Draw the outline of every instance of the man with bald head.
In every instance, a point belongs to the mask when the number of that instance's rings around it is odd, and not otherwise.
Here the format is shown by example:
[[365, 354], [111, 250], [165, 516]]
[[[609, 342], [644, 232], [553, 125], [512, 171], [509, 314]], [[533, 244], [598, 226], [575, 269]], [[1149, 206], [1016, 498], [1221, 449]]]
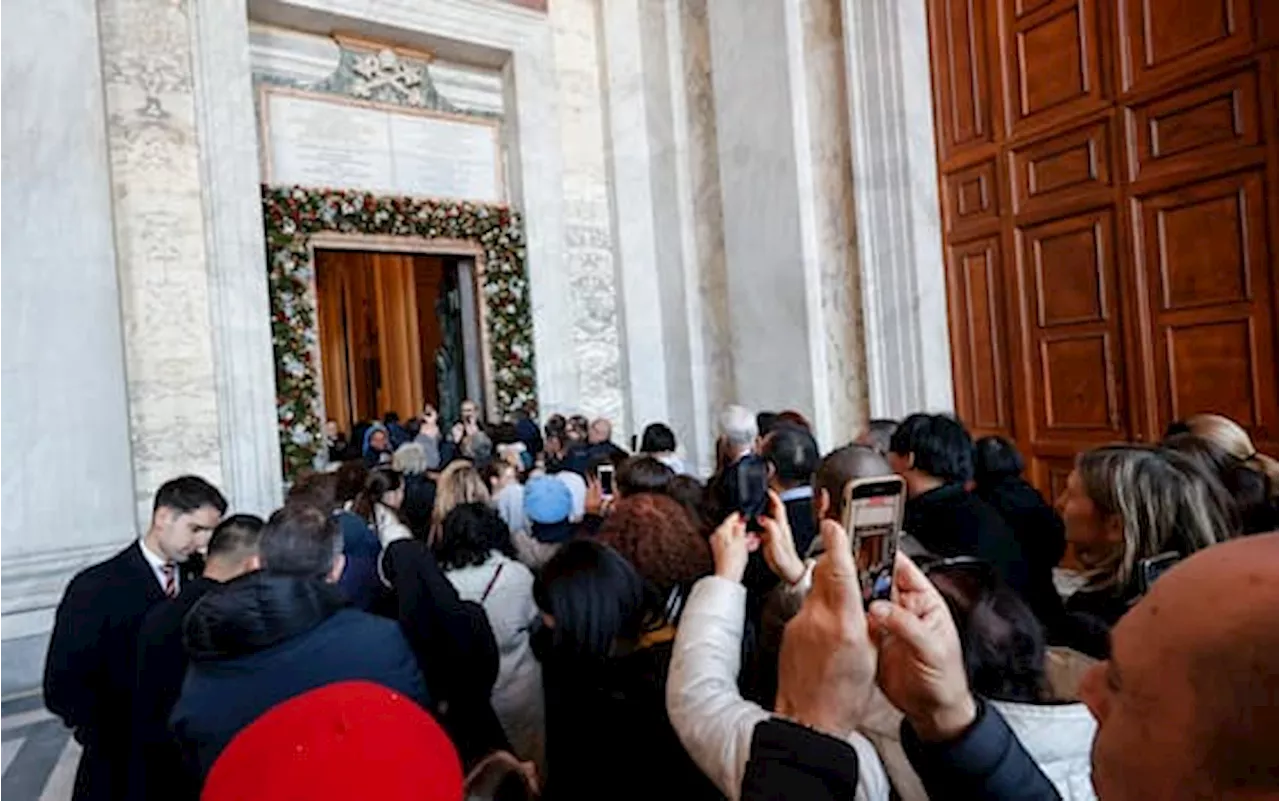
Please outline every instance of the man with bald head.
[[597, 462], [604, 459], [614, 462], [626, 458], [627, 452], [612, 442], [612, 423], [607, 419], [602, 417], [594, 420], [590, 425], [588, 432], [588, 459], [592, 462]]

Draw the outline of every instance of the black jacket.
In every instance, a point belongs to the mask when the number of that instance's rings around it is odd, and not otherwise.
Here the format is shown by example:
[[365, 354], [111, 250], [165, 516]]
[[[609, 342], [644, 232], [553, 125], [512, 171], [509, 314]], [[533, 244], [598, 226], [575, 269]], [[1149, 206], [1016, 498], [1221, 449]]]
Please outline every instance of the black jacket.
[[943, 556], [974, 556], [991, 563], [1011, 587], [1030, 601], [1031, 571], [1015, 535], [997, 510], [955, 482], [941, 486], [906, 501], [903, 529], [931, 552]]
[[703, 774], [681, 744], [666, 714], [665, 687], [673, 642], [669, 641], [635, 650], [601, 664], [583, 664], [570, 656], [554, 653], [548, 645], [549, 631], [542, 628], [535, 636], [535, 650], [542, 659], [546, 722], [548, 771], [545, 797], [551, 801], [567, 799], [673, 799], [696, 801], [721, 797], [713, 783]]
[[344, 680], [369, 680], [398, 691], [427, 707], [428, 699], [422, 675], [407, 642], [395, 623], [345, 606], [345, 597], [337, 587], [319, 580], [269, 574], [261, 571], [241, 576], [207, 594], [192, 607], [183, 625], [184, 643], [191, 664], [170, 721], [189, 769], [203, 779], [220, 753], [235, 735], [275, 704], [316, 688]]
[[[977, 721], [958, 739], [945, 743], [922, 744], [904, 721], [901, 740], [907, 755], [931, 799], [982, 799], [986, 801], [1053, 801], [1060, 796], [997, 713], [980, 703]], [[856, 752], [848, 743], [782, 719], [775, 718], [756, 724], [741, 790], [742, 801], [789, 798], [811, 801], [844, 801], [855, 796], [860, 768]]]
[[1053, 640], [1058, 640], [1057, 632], [1062, 628], [1062, 603], [1053, 584], [1052, 572], [1064, 556], [1066, 544], [1064, 524], [1056, 512], [1034, 487], [1020, 477], [1010, 476], [988, 483], [980, 484], [974, 493], [997, 510], [1013, 532], [1026, 559], [1028, 571], [1027, 600]]
[[111, 801], [125, 797], [129, 754], [131, 698], [136, 678], [137, 635], [148, 610], [167, 599], [137, 541], [106, 561], [85, 569], [72, 579], [57, 609], [44, 672], [44, 700], [50, 711], [61, 718], [84, 748], [76, 776], [74, 798], [78, 801]]
[[183, 584], [179, 597], [154, 606], [147, 614], [139, 633], [137, 655], [137, 679], [133, 697], [133, 713], [128, 797], [133, 801], [198, 799], [200, 786], [198, 780], [185, 771], [181, 759], [181, 752], [169, 729], [169, 716], [180, 695], [188, 661], [182, 638], [182, 626], [186, 615], [196, 602], [220, 583], [201, 577]]
[[499, 671], [498, 647], [482, 606], [462, 600], [440, 568], [426, 544], [416, 540], [398, 540], [387, 545], [382, 555], [382, 570], [392, 588], [391, 603], [403, 631], [421, 667], [429, 692], [436, 703], [432, 710], [453, 741], [465, 766], [469, 767], [493, 750], [511, 750], [489, 699]]

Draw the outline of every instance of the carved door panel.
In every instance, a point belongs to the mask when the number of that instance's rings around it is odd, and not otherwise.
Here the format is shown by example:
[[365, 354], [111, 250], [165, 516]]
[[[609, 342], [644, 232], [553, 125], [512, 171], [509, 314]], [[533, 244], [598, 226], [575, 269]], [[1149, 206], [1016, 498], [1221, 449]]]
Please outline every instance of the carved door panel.
[[1268, 244], [1264, 172], [1256, 169], [1172, 188], [1135, 200], [1135, 234], [1151, 318], [1156, 426], [1205, 410], [1227, 415], [1249, 429], [1256, 442], [1273, 442], [1276, 437], [1276, 331], [1274, 317], [1274, 256]]
[[1106, 208], [1017, 228], [1014, 234], [1018, 245], [1017, 274], [1022, 293], [1018, 314], [1021, 328], [1023, 383], [1029, 414], [1020, 429], [1033, 461], [1043, 455], [1068, 455], [1086, 445], [1128, 439], [1129, 430], [1124, 391], [1123, 347], [1115, 253], [1113, 210]]
[[957, 411], [976, 436], [995, 434], [1008, 436], [1011, 430], [1011, 401], [1008, 390], [1010, 362], [1004, 315], [1004, 280], [999, 237], [987, 237], [948, 248], [946, 265], [952, 338], [952, 351], [956, 375], [962, 380], [955, 385]]

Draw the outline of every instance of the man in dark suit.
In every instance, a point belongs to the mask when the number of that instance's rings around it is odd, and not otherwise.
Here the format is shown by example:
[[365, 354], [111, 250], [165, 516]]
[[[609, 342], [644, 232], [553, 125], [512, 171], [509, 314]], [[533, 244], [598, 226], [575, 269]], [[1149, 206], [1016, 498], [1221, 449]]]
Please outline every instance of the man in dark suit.
[[187, 613], [204, 595], [227, 581], [259, 568], [258, 545], [264, 521], [254, 515], [240, 514], [229, 517], [218, 525], [210, 538], [203, 575], [185, 583], [177, 598], [155, 606], [146, 615], [138, 637], [137, 680], [133, 697], [131, 756], [128, 797], [133, 801], [199, 799], [199, 781], [183, 769], [181, 750], [169, 731], [168, 718], [179, 697], [188, 663], [182, 637], [182, 623]]
[[966, 489], [966, 483], [973, 479], [972, 441], [966, 429], [955, 419], [946, 415], [913, 414], [902, 421], [892, 436], [887, 457], [890, 466], [904, 479], [908, 498], [905, 506], [903, 530], [931, 552], [941, 556], [974, 556], [992, 564], [1007, 583], [1029, 601], [1033, 598], [1029, 565], [1014, 533], [997, 510]]
[[105, 562], [89, 567], [74, 577], [57, 609], [44, 675], [44, 696], [47, 707], [64, 721], [84, 748], [77, 772], [73, 797], [78, 801], [112, 801], [126, 797], [132, 693], [136, 677], [138, 631], [149, 608], [179, 594], [182, 582], [179, 566], [205, 545], [228, 505], [218, 490], [200, 477], [184, 476], [163, 484], [155, 498], [151, 523], [145, 535]]
[[797, 551], [803, 558], [808, 552], [817, 530], [815, 522], [812, 479], [819, 462], [818, 444], [809, 432], [797, 425], [780, 421], [764, 439], [762, 455], [770, 467], [770, 486], [784, 504]]

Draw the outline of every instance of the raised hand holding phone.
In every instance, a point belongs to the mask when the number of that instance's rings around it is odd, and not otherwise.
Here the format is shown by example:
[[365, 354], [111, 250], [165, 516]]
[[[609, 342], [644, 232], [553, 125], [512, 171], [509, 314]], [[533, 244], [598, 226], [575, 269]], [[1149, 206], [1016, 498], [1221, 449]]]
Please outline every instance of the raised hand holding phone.
[[976, 717], [976, 705], [968, 686], [959, 637], [950, 611], [941, 595], [920, 569], [904, 554], [898, 553], [894, 574], [897, 601], [876, 600], [869, 608], [869, 618], [872, 637], [878, 648], [878, 682], [886, 697], [902, 712], [923, 741], [940, 741], [950, 739], [962, 733]]
[[767, 564], [774, 573], [787, 583], [793, 585], [800, 581], [805, 572], [805, 564], [798, 554], [784, 504], [776, 492], [768, 490], [767, 514], [759, 516], [760, 539], [764, 549], [763, 554]]

